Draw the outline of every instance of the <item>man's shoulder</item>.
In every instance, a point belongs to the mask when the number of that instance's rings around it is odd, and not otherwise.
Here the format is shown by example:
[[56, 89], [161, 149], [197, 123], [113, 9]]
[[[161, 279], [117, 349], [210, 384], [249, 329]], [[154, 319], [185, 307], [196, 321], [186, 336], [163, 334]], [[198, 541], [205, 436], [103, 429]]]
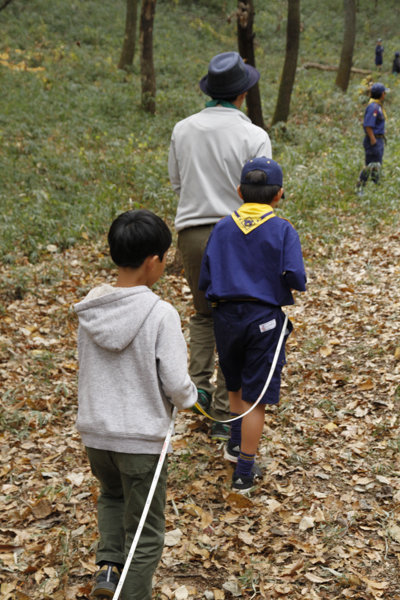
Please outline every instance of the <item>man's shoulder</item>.
[[181, 126], [186, 123], [191, 121], [197, 119], [198, 117], [203, 111], [199, 111], [197, 112], [192, 114], [179, 121], [175, 124], [175, 128]]
[[238, 125], [242, 126], [248, 130], [254, 135], [258, 134], [264, 137], [269, 137], [266, 131], [260, 127], [252, 123], [251, 121], [242, 111], [228, 108], [213, 107], [209, 107], [195, 113], [176, 123], [174, 127], [174, 131], [175, 133], [181, 129], [189, 126], [194, 123], [199, 124], [203, 123], [207, 124], [211, 120], [217, 115], [218, 117], [218, 121], [230, 122], [234, 125]]
[[191, 124], [192, 123], [204, 120], [206, 120], [209, 113], [209, 112], [214, 109], [209, 109], [205, 108], [194, 113], [177, 122], [174, 127], [174, 131], [178, 130], [181, 128]]

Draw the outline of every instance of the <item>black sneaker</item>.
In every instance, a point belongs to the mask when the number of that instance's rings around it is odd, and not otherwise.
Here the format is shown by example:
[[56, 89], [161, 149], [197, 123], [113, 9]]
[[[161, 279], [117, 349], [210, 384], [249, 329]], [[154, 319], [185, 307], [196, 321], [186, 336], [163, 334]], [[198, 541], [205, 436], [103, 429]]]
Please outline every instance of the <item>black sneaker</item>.
[[212, 396], [208, 393], [202, 389], [198, 389], [198, 398], [197, 403], [193, 406], [191, 408], [192, 411], [197, 414], [202, 415], [203, 413], [197, 408], [197, 404], [199, 404], [202, 409], [206, 412], [208, 412], [210, 406], [212, 401]]
[[224, 448], [224, 459], [225, 459], [233, 463], [237, 463], [240, 452], [240, 445], [236, 444], [233, 444], [230, 439]]
[[101, 600], [106, 599], [112, 599], [116, 590], [120, 577], [120, 573], [117, 567], [109, 565], [103, 565], [100, 570], [96, 573], [95, 578], [95, 583], [92, 590], [92, 596]]
[[240, 477], [236, 475], [236, 470], [233, 474], [232, 479], [232, 490], [238, 493], [243, 495], [249, 492], [253, 488], [256, 483], [262, 479], [262, 472], [259, 466], [255, 463], [252, 469], [251, 476], [249, 477], [242, 476]]
[[211, 431], [210, 436], [212, 441], [228, 441], [230, 438], [230, 426], [219, 422], [214, 422], [211, 426]]

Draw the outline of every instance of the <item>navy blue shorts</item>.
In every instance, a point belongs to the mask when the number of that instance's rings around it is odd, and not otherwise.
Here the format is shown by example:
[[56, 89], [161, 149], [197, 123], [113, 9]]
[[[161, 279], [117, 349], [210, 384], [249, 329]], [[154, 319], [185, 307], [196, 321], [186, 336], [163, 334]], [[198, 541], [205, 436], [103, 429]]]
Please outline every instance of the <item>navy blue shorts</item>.
[[[247, 402], [252, 403], [258, 399], [268, 377], [283, 325], [285, 316], [281, 308], [252, 301], [246, 302], [220, 302], [217, 307], [213, 309], [214, 329], [220, 365], [226, 381], [227, 390], [233, 392], [242, 389], [242, 399]], [[285, 343], [289, 334], [293, 328], [292, 323], [288, 320], [287, 334], [284, 339], [275, 370], [267, 391], [262, 399], [260, 404], [275, 404], [279, 403], [281, 373], [282, 368], [286, 362], [285, 355]]]
[[365, 150], [365, 161], [366, 165], [373, 163], [378, 163], [382, 164], [384, 152], [384, 138], [377, 138], [376, 142], [373, 146], [368, 136], [366, 135], [363, 141], [363, 145]]

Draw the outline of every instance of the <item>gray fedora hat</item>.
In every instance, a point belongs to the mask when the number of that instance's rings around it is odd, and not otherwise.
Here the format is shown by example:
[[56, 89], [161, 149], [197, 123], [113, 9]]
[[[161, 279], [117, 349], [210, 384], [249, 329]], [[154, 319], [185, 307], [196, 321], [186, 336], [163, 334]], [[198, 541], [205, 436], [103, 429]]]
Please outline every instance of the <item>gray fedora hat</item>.
[[260, 74], [256, 68], [246, 64], [237, 52], [227, 52], [214, 56], [211, 60], [209, 64], [208, 74], [201, 79], [199, 84], [202, 91], [213, 98], [222, 99], [233, 98], [247, 91], [259, 81]]

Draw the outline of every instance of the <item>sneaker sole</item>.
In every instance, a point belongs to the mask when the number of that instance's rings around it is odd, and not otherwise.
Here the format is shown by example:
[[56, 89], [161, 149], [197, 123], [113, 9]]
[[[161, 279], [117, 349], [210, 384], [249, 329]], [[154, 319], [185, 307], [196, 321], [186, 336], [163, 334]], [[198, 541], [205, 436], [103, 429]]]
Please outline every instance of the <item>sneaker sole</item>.
[[229, 454], [225, 445], [224, 449], [224, 453], [223, 458], [231, 462], [236, 464], [238, 461], [238, 457], [237, 457], [233, 455]]
[[212, 441], [218, 441], [225, 442], [229, 441], [230, 437], [230, 435], [227, 435], [226, 437], [222, 435], [214, 435], [216, 436], [211, 435], [210, 437]]
[[108, 586], [106, 582], [94, 586], [94, 587], [91, 593], [92, 596], [100, 600], [107, 600], [112, 599], [114, 595], [116, 590], [116, 586], [109, 582]]
[[99, 590], [94, 593], [92, 592], [91, 596], [98, 599], [99, 600], [109, 600], [113, 598], [115, 593], [115, 590], [114, 592], [107, 590], [101, 589], [103, 590]]
[[232, 491], [241, 495], [245, 495], [250, 493], [255, 487], [255, 486], [250, 487], [252, 488], [244, 489], [237, 489], [233, 487], [232, 486]]

